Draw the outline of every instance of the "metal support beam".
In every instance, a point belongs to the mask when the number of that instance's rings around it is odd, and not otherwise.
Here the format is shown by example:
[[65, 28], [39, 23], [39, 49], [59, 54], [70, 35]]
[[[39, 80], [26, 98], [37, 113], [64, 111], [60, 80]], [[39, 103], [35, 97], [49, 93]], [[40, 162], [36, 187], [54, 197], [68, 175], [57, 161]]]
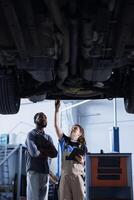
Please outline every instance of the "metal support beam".
[[115, 97], [114, 102], [114, 127], [117, 127], [117, 99]]
[[119, 152], [120, 151], [119, 148], [119, 127], [117, 125], [117, 100], [115, 97], [114, 102], [114, 125], [113, 129], [112, 144], [112, 151], [115, 152]]
[[92, 100], [85, 100], [80, 102], [79, 102], [70, 106], [64, 108], [59, 111], [62, 112], [70, 109], [78, 106], [86, 103]]
[[22, 146], [21, 144], [18, 152], [18, 156], [19, 160], [17, 161], [19, 162], [18, 167], [18, 178], [17, 191], [17, 200], [21, 199], [20, 198], [21, 184], [21, 180], [22, 166]]
[[112, 148], [113, 152], [119, 152], [120, 151], [119, 148], [119, 127], [113, 127], [113, 143]]

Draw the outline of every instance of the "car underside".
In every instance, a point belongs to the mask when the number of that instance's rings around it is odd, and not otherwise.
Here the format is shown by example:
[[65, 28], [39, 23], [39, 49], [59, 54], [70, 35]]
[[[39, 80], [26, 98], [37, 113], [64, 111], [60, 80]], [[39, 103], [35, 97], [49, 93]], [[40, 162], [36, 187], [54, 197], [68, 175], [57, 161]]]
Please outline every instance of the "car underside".
[[134, 1], [132, 0], [77, 0], [24, 0], [1, 0], [0, 3], [0, 97], [0, 114], [13, 114], [18, 112], [21, 98], [29, 98], [31, 101], [36, 102], [46, 99], [97, 99], [123, 97], [125, 105], [126, 111], [134, 114], [134, 30], [133, 26], [134, 22]]

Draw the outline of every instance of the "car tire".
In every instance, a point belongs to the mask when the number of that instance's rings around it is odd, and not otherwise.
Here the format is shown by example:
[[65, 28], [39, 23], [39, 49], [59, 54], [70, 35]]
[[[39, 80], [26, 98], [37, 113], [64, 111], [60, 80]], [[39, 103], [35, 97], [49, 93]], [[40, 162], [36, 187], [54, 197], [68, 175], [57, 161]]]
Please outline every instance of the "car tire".
[[20, 98], [17, 93], [18, 93], [18, 88], [14, 77], [10, 75], [0, 75], [0, 114], [15, 114], [19, 111], [20, 105]]
[[129, 112], [127, 113], [133, 114], [134, 112], [134, 73], [132, 72], [133, 73], [129, 76], [128, 81], [128, 86], [127, 84], [128, 89], [127, 87], [128, 91], [126, 97], [124, 99], [124, 104], [126, 112]]

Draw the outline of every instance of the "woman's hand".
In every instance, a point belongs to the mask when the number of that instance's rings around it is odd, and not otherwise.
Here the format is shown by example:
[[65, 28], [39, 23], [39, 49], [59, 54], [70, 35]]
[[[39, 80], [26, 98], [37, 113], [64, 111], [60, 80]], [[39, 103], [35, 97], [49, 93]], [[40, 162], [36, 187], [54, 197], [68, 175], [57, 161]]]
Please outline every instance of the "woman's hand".
[[84, 165], [84, 157], [80, 155], [79, 156], [75, 156], [75, 158], [79, 163]]
[[56, 99], [55, 102], [55, 111], [57, 111], [58, 113], [60, 106], [60, 99]]

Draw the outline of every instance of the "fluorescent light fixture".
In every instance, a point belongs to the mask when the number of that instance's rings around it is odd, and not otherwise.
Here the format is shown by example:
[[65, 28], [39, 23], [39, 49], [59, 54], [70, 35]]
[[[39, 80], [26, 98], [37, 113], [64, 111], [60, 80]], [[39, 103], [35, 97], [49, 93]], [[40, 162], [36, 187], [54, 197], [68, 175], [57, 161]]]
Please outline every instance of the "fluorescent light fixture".
[[78, 106], [86, 103], [92, 100], [85, 100], [83, 101], [82, 101], [67, 107], [60, 110], [60, 112], [62, 112], [70, 109]]

